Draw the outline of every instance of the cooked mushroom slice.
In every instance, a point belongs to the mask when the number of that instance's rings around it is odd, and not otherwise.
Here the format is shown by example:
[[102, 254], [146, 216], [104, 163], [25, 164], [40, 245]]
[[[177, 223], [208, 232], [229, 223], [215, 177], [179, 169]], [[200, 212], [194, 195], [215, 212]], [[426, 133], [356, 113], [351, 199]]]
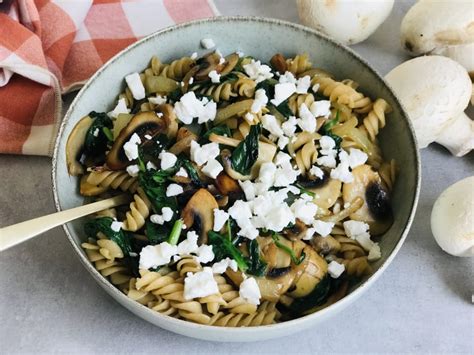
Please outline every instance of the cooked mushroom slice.
[[349, 216], [351, 219], [365, 222], [369, 224], [371, 234], [376, 235], [384, 233], [391, 225], [393, 221], [393, 216], [388, 193], [384, 188], [379, 174], [373, 170], [369, 165], [362, 165], [351, 171], [355, 180], [351, 183], [346, 183], [343, 187], [343, 199], [345, 203], [349, 203], [358, 197], [364, 200], [363, 206]]
[[182, 127], [178, 130], [176, 138], [177, 140], [174, 145], [170, 147], [169, 152], [178, 155], [184, 152], [185, 153], [189, 153], [190, 148], [191, 144], [191, 141], [196, 141], [197, 139], [197, 135], [188, 129], [184, 127]]
[[[299, 240], [293, 249], [299, 258], [302, 252], [305, 254], [305, 258], [301, 264], [295, 266], [292, 271], [296, 276], [294, 280], [294, 289], [288, 294], [291, 296], [297, 298], [307, 296], [317, 285], [327, 273], [328, 266], [326, 261], [311, 247], [300, 241]], [[299, 253], [295, 251], [302, 247], [303, 247]]]
[[196, 61], [198, 69], [194, 75], [195, 82], [198, 82], [210, 80], [209, 76], [208, 76], [210, 72], [214, 70], [219, 73], [224, 67], [224, 65], [220, 63], [220, 57], [221, 56], [214, 52], [213, 53], [209, 53]]
[[215, 181], [216, 186], [220, 193], [224, 195], [235, 195], [243, 193], [237, 181], [224, 172], [221, 172], [217, 177]]
[[83, 175], [80, 180], [80, 194], [83, 196], [95, 196], [100, 194], [106, 191], [108, 187], [98, 186], [94, 185], [87, 182], [87, 178], [89, 177], [89, 174], [85, 175]]
[[320, 236], [316, 236], [318, 237], [314, 237], [311, 241], [311, 244], [316, 251], [321, 254], [324, 255], [336, 253], [341, 249], [341, 243], [331, 236], [322, 237]]
[[295, 223], [292, 227], [288, 228], [285, 229], [282, 234], [289, 239], [293, 241], [297, 240], [301, 240], [305, 235], [308, 228], [307, 227], [304, 222], [298, 219], [297, 218]]
[[177, 134], [178, 130], [178, 126], [177, 117], [172, 106], [169, 104], [163, 104], [158, 106], [155, 110], [158, 112], [163, 114], [162, 118], [166, 121], [167, 127], [166, 136], [169, 138], [175, 138]]
[[143, 112], [136, 115], [131, 119], [129, 123], [119, 134], [106, 158], [107, 167], [113, 170], [119, 170], [123, 169], [131, 163], [125, 154], [123, 147], [125, 143], [129, 140], [131, 136], [135, 133], [142, 137], [146, 134], [154, 135], [160, 132], [165, 132], [167, 128], [167, 124], [165, 120], [156, 116], [155, 112], [150, 111], [146, 112]]
[[223, 149], [220, 155], [223, 163], [224, 169], [227, 175], [236, 180], [241, 180], [241, 181], [253, 179], [251, 174], [247, 175], [243, 175], [233, 169], [231, 159], [231, 153], [228, 149]]
[[335, 179], [328, 179], [326, 183], [325, 183], [320, 187], [316, 187], [308, 188], [314, 195], [313, 202], [319, 207], [323, 209], [328, 209], [333, 206], [336, 202], [340, 195], [341, 187], [342, 185], [340, 181]]
[[240, 59], [238, 54], [237, 53], [233, 53], [225, 57], [224, 67], [223, 68], [220, 72], [221, 75], [225, 75], [230, 73], [235, 67], [238, 63], [239, 59]]
[[70, 175], [75, 176], [83, 174], [84, 170], [82, 166], [78, 161], [79, 156], [81, 153], [84, 143], [86, 135], [93, 122], [93, 118], [86, 116], [79, 121], [75, 126], [69, 136], [67, 141], [66, 148], [66, 158], [68, 171]]
[[217, 202], [212, 194], [205, 189], [201, 188], [190, 199], [183, 210], [181, 216], [185, 225], [189, 229], [196, 223], [200, 236], [200, 243], [203, 244], [207, 242], [207, 233], [212, 230], [214, 221], [213, 212], [214, 209], [218, 208]]
[[281, 53], [277, 53], [270, 59], [270, 63], [273, 68], [281, 74], [283, 74], [287, 71], [288, 65], [285, 58]]

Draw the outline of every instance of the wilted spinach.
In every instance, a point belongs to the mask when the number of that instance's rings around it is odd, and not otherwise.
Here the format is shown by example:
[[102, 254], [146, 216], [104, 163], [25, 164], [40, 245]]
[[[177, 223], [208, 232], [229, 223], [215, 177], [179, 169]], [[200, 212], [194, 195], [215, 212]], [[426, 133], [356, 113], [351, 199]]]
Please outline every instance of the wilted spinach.
[[260, 257], [260, 248], [257, 241], [254, 239], [247, 243], [248, 250], [249, 254], [248, 261], [249, 267], [247, 273], [252, 275], [259, 276], [264, 276], [267, 267], [267, 263]]
[[208, 231], [208, 242], [212, 247], [213, 251], [215, 255], [215, 262], [226, 258], [227, 257], [231, 258], [235, 260], [237, 264], [239, 269], [243, 272], [247, 271], [249, 267], [247, 263], [246, 259], [241, 252], [233, 243], [229, 236], [224, 236], [218, 233], [213, 231]]
[[130, 240], [130, 235], [125, 231], [121, 229], [117, 232], [111, 229], [111, 225], [114, 220], [109, 217], [102, 217], [98, 218], [92, 219], [85, 223], [84, 230], [86, 235], [91, 238], [97, 238], [97, 233], [101, 232], [109, 239], [115, 242], [121, 249], [125, 256], [129, 256], [130, 252], [132, 252], [132, 248]]
[[232, 168], [238, 172], [244, 175], [248, 175], [252, 167], [258, 159], [259, 142], [259, 138], [261, 131], [261, 124], [256, 125], [251, 125], [249, 134], [245, 138], [234, 150], [231, 157]]
[[303, 251], [301, 254], [299, 258], [295, 256], [294, 250], [287, 246], [283, 244], [279, 241], [279, 236], [276, 232], [272, 234], [272, 239], [273, 239], [276, 246], [281, 249], [289, 255], [292, 261], [295, 265], [297, 265], [301, 264], [304, 260], [306, 256]]
[[323, 135], [329, 136], [330, 137], [335, 141], [337, 150], [339, 148], [342, 141], [342, 137], [339, 136], [333, 133], [332, 134], [332, 129], [339, 121], [339, 111], [337, 111], [336, 116], [335, 118], [328, 121], [321, 127], [320, 132]]
[[152, 221], [147, 220], [145, 226], [145, 233], [147, 238], [152, 245], [160, 244], [162, 242], [166, 241], [169, 235], [169, 233], [170, 229], [168, 225], [161, 225], [150, 222]]
[[93, 111], [88, 114], [93, 120], [93, 121], [86, 134], [84, 142], [84, 153], [89, 157], [101, 157], [104, 155], [108, 145], [110, 141], [108, 134], [113, 126], [113, 123], [109, 117], [104, 113], [98, 113]]
[[141, 171], [139, 174], [139, 183], [141, 187], [144, 191], [149, 199], [152, 205], [153, 209], [156, 213], [160, 213], [163, 207], [169, 207], [173, 210], [177, 210], [177, 202], [175, 197], [170, 197], [166, 196], [167, 182], [170, 176], [174, 175], [176, 170], [173, 168], [167, 170], [151, 171]]
[[329, 294], [335, 291], [335, 284], [330, 277], [326, 275], [307, 296], [300, 298], [295, 298], [289, 307], [290, 310], [296, 314], [300, 314], [314, 307], [320, 306], [326, 302]]

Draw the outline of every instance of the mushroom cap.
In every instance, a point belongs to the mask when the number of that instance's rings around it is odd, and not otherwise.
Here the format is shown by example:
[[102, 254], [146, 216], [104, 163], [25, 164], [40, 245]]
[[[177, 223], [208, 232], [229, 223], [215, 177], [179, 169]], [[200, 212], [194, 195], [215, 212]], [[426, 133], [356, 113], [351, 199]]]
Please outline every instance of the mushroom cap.
[[366, 2], [361, 0], [356, 2], [350, 1], [334, 0], [330, 1], [308, 0], [297, 0], [298, 11], [301, 22], [305, 25], [316, 29], [328, 35], [345, 44], [354, 44], [362, 41], [369, 37], [385, 20], [391, 12], [394, 2], [393, 0], [383, 0]]
[[386, 75], [385, 79], [398, 96], [413, 124], [420, 148], [424, 148], [434, 141], [449, 121], [463, 111], [469, 103], [472, 89], [472, 85], [469, 76], [464, 68], [456, 62], [448, 58], [440, 56], [425, 56], [409, 60], [396, 67]]
[[431, 215], [431, 229], [434, 237], [439, 246], [446, 252], [452, 255], [465, 257], [474, 256], [474, 176], [471, 176], [455, 183], [442, 192], [434, 204]]
[[408, 11], [402, 21], [401, 28], [401, 38], [402, 46], [409, 52], [414, 55], [430, 53], [436, 53], [442, 47], [464, 44], [474, 41], [474, 26], [472, 21], [473, 11], [472, 1], [446, 1], [420, 0]]
[[441, 49], [436, 51], [436, 54], [448, 57], [454, 60], [463, 66], [468, 72], [471, 78], [474, 78], [474, 42], [469, 44], [460, 45], [445, 47]]

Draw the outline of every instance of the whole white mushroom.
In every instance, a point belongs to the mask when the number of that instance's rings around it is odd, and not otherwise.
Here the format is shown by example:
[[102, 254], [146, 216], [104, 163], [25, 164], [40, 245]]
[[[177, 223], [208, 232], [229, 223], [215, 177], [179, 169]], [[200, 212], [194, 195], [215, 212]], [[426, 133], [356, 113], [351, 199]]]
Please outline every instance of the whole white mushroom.
[[447, 56], [457, 61], [467, 69], [470, 75], [474, 75], [474, 6], [472, 0], [452, 0], [448, 1], [430, 0], [420, 0], [413, 6], [410, 9], [402, 20], [401, 29], [401, 39], [402, 45], [411, 55], [435, 54]]
[[470, 257], [474, 256], [474, 176], [471, 176], [455, 183], [442, 192], [434, 204], [431, 215], [431, 228], [434, 238], [442, 249], [446, 252], [455, 256]]
[[474, 123], [464, 112], [470, 101], [472, 90], [472, 84], [466, 70], [458, 63], [448, 58], [440, 56], [424, 56], [409, 60], [396, 67], [386, 75], [385, 79], [395, 92], [405, 108], [414, 127], [418, 143], [420, 148], [426, 148], [432, 141], [444, 145], [454, 156], [461, 156], [466, 154], [474, 148]]
[[297, 0], [298, 11], [301, 22], [305, 25], [316, 29], [332, 37], [342, 43], [347, 44], [354, 44], [365, 40], [384, 22], [390, 13], [394, 4], [394, 0], [363, 1], [351, 0]]

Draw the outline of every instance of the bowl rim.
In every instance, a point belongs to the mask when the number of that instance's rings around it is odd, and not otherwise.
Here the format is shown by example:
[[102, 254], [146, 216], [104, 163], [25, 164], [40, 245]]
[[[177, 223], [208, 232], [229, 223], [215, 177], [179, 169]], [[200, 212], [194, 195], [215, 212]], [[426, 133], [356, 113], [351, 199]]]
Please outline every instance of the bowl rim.
[[211, 332], [231, 333], [237, 336], [244, 336], [262, 330], [277, 331], [285, 328], [304, 329], [304, 323], [309, 325], [318, 318], [323, 318], [335, 310], [344, 308], [366, 291], [382, 274], [398, 253], [406, 238], [413, 222], [418, 203], [421, 186], [421, 167], [419, 150], [413, 127], [404, 107], [390, 86], [378, 72], [364, 59], [352, 49], [340, 43], [317, 30], [298, 24], [283, 20], [256, 16], [218, 16], [214, 17], [196, 20], [163, 28], [148, 35], [126, 47], [111, 58], [92, 75], [76, 95], [64, 116], [55, 140], [52, 162], [52, 187], [55, 207], [58, 212], [62, 210], [59, 199], [58, 190], [57, 169], [59, 146], [63, 139], [65, 128], [77, 104], [90, 85], [100, 76], [102, 72], [124, 54], [162, 34], [210, 22], [230, 23], [235, 22], [253, 22], [288, 27], [316, 37], [333, 45], [341, 48], [347, 52], [377, 79], [383, 83], [387, 89], [391, 99], [399, 106], [401, 119], [405, 121], [409, 129], [407, 133], [415, 152], [415, 170], [416, 184], [407, 221], [401, 232], [400, 238], [391, 252], [376, 271], [360, 284], [354, 291], [327, 307], [314, 313], [280, 323], [256, 326], [231, 328], [199, 324], [165, 315], [155, 311], [130, 299], [113, 285], [97, 271], [86, 257], [80, 247], [75, 242], [67, 224], [61, 225], [77, 256], [85, 267], [103, 287], [119, 299], [122, 305], [129, 301], [152, 317], [160, 318], [165, 322], [175, 323], [175, 326], [198, 330], [207, 330]]

